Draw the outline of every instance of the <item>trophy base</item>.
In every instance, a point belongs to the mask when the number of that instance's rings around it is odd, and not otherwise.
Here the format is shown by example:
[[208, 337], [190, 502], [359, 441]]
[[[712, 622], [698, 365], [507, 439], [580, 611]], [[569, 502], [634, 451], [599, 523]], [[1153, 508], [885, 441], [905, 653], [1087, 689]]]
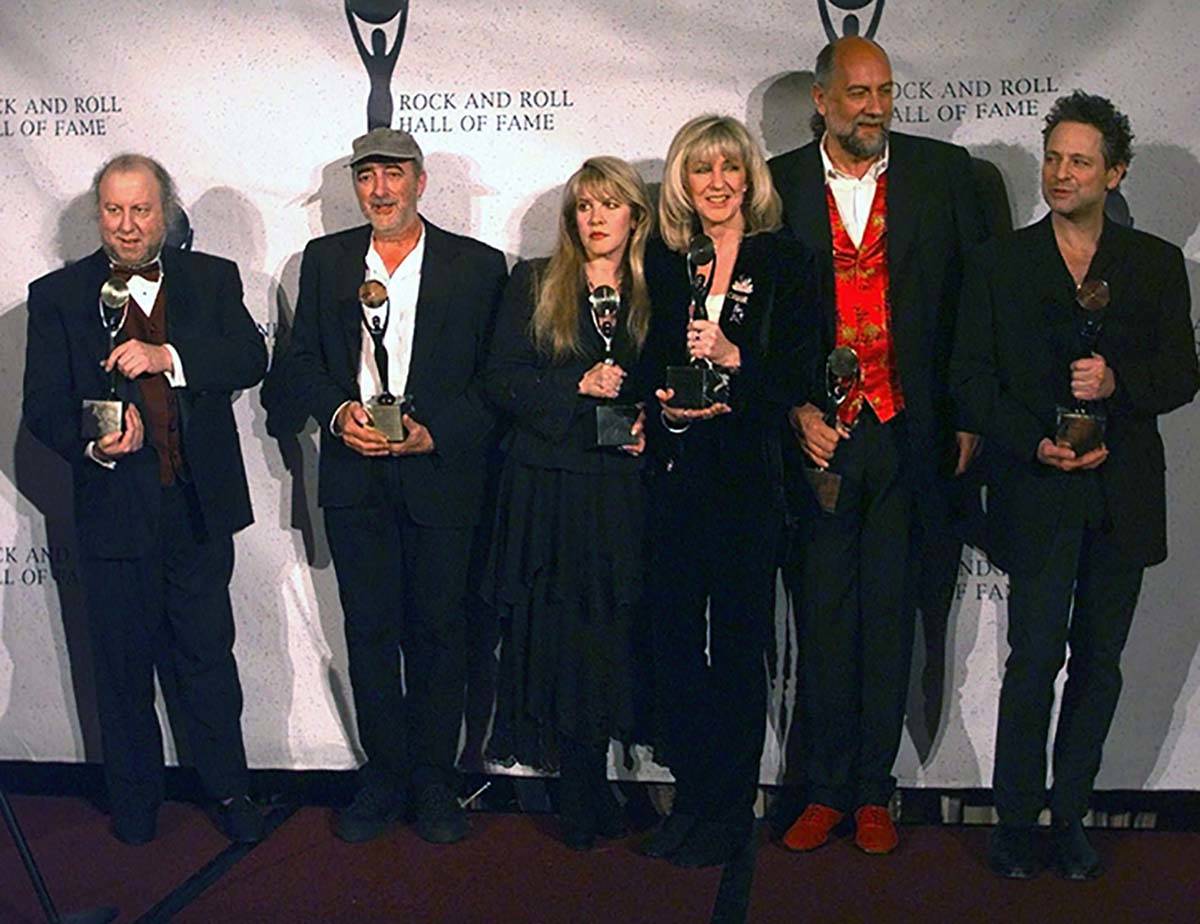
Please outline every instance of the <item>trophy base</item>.
[[383, 403], [373, 400], [366, 403], [365, 408], [371, 419], [371, 426], [382, 433], [391, 442], [402, 442], [408, 435], [402, 419], [406, 408], [400, 403]]
[[804, 467], [804, 474], [816, 498], [818, 504], [823, 512], [832, 514], [836, 512], [842, 484], [842, 476], [834, 472], [809, 466]]
[[675, 392], [668, 403], [670, 407], [684, 409], [705, 409], [717, 403], [722, 403], [728, 401], [728, 376], [711, 367], [700, 365], [668, 366], [666, 372], [666, 386]]
[[1055, 441], [1056, 445], [1071, 448], [1078, 457], [1099, 447], [1103, 444], [1106, 426], [1106, 416], [1059, 407], [1057, 414]]
[[82, 404], [81, 427], [81, 437], [86, 440], [98, 440], [111, 433], [119, 433], [124, 432], [125, 402], [113, 399], [83, 399]]
[[596, 431], [596, 445], [602, 447], [619, 447], [633, 444], [637, 441], [631, 432], [641, 410], [634, 405], [601, 405], [595, 409]]

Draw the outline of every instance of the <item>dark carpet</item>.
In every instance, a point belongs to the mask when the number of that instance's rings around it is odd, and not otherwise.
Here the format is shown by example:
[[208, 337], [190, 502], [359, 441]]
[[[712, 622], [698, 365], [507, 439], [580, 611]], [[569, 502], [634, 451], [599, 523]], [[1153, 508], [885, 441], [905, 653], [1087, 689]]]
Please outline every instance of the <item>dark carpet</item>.
[[[197, 807], [169, 802], [160, 815], [159, 838], [147, 847], [123, 847], [108, 834], [106, 817], [82, 799], [22, 795], [12, 800], [61, 912], [116, 904], [125, 923], [155, 919], [188, 922], [442, 922], [446, 924], [692, 922], [747, 920], [751, 922], [1088, 922], [1195, 922], [1200, 920], [1200, 833], [1098, 832], [1093, 837], [1110, 871], [1097, 883], [1066, 883], [1047, 873], [1031, 883], [995, 879], [984, 866], [987, 828], [903, 826], [901, 847], [892, 857], [867, 857], [844, 838], [804, 857], [765, 842], [737, 868], [688, 871], [638, 856], [633, 837], [581, 855], [561, 846], [551, 817], [473, 813], [471, 837], [456, 846], [429, 846], [402, 825], [370, 845], [347, 845], [333, 838], [328, 808], [304, 808], [287, 818], [266, 842], [247, 852], [229, 846]], [[0, 830], [0, 923], [35, 924], [43, 919], [10, 839]], [[194, 877], [207, 866], [209, 886]]]

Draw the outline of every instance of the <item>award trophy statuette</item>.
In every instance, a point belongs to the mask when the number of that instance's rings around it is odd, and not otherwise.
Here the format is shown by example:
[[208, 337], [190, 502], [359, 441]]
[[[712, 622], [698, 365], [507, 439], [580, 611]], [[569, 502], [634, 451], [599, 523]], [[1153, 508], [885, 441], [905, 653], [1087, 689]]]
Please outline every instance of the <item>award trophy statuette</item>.
[[[858, 355], [852, 347], [842, 346], [831, 351], [826, 361], [826, 379], [827, 399], [824, 416], [825, 423], [832, 428], [837, 425], [838, 411], [860, 379], [860, 367]], [[831, 513], [836, 511], [842, 480], [840, 474], [810, 464], [804, 468], [805, 476], [813, 490], [819, 505], [824, 512]]]
[[[1057, 407], [1055, 444], [1073, 449], [1078, 458], [1103, 444], [1105, 432], [1106, 418], [1103, 401], [1075, 401]], [[1080, 359], [1093, 357], [1102, 331], [1104, 311], [1110, 303], [1110, 289], [1105, 280], [1087, 279], [1076, 288], [1076, 299], [1081, 321], [1078, 331], [1079, 351]]]
[[[88, 440], [97, 440], [111, 433], [124, 431], [125, 402], [117, 396], [118, 369], [114, 366], [109, 375], [109, 397], [102, 399], [82, 399], [81, 437]], [[130, 291], [125, 280], [117, 276], [112, 276], [104, 282], [100, 290], [99, 303], [101, 322], [108, 335], [110, 355], [115, 347], [118, 335], [124, 323], [130, 299]]]
[[371, 426], [383, 433], [389, 442], [401, 442], [408, 436], [403, 423], [403, 415], [409, 410], [409, 402], [406, 398], [402, 400], [390, 393], [388, 385], [388, 358], [384, 338], [390, 319], [390, 306], [386, 286], [377, 280], [367, 280], [359, 288], [358, 295], [362, 308], [364, 325], [374, 345], [374, 356], [379, 374], [381, 391], [378, 396], [368, 399], [364, 406], [370, 418]]
[[[702, 409], [728, 401], [729, 374], [715, 367], [709, 359], [693, 358], [690, 364], [685, 366], [668, 366], [666, 372], [666, 385], [675, 392], [668, 403], [671, 407], [685, 409]], [[716, 267], [715, 249], [711, 238], [704, 234], [699, 234], [692, 241], [687, 256], [688, 273], [691, 284], [690, 317], [694, 320], [708, 320], [706, 304]], [[712, 263], [707, 274], [700, 268]]]
[[[625, 446], [636, 442], [631, 430], [640, 411], [635, 405], [625, 405], [606, 400], [595, 408], [596, 442], [598, 446]], [[610, 286], [603, 285], [597, 287], [589, 294], [592, 316], [596, 329], [605, 343], [605, 357], [603, 362], [608, 365], [614, 364], [612, 353], [612, 342], [616, 331], [621, 301], [619, 292]]]

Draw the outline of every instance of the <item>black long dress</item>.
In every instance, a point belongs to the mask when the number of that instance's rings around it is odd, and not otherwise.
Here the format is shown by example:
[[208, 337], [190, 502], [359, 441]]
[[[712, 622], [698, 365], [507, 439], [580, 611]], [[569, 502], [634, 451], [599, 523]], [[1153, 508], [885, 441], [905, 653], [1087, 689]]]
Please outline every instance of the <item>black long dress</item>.
[[[670, 768], [677, 782], [674, 812], [749, 829], [765, 730], [766, 702], [765, 646], [772, 627], [775, 574], [782, 546], [784, 506], [781, 443], [788, 407], [795, 403], [803, 380], [801, 311], [817, 298], [812, 256], [802, 245], [773, 232], [743, 239], [719, 321], [723, 334], [740, 349], [741, 366], [730, 382], [730, 414], [695, 423], [678, 435], [665, 429], [657, 412], [647, 414], [650, 457], [649, 545], [653, 549], [646, 607], [653, 615], [656, 704], [655, 757]], [[654, 312], [643, 361], [664, 382], [666, 365], [686, 365], [690, 294], [685, 259], [654, 240], [647, 249], [646, 271]]]
[[[507, 455], [501, 477], [495, 527], [483, 591], [501, 615], [502, 641], [495, 727], [488, 748], [489, 757], [550, 770], [558, 769], [562, 736], [594, 750], [613, 738], [630, 743], [638, 720], [635, 660], [637, 618], [642, 587], [644, 498], [640, 459], [621, 450], [595, 446], [595, 409], [601, 401], [577, 393], [579, 379], [606, 354], [584, 291], [580, 294], [579, 354], [560, 362], [537, 351], [529, 335], [536, 277], [545, 271], [545, 260], [517, 264], [499, 312], [486, 378], [487, 394], [498, 407], [512, 415], [512, 427], [503, 444]], [[635, 374], [636, 350], [621, 320], [613, 345], [615, 359], [629, 374], [619, 402], [632, 404], [641, 397]]]

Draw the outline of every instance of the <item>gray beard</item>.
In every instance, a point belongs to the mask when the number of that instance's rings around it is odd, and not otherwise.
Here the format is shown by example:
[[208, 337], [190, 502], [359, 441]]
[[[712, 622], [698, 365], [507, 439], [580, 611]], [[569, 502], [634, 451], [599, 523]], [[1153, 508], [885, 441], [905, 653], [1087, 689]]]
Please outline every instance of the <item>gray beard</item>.
[[887, 143], [888, 135], [888, 126], [883, 126], [876, 142], [872, 143], [865, 142], [852, 131], [844, 135], [836, 135], [838, 141], [842, 148], [855, 157], [861, 159], [869, 159], [879, 156], [883, 151]]

